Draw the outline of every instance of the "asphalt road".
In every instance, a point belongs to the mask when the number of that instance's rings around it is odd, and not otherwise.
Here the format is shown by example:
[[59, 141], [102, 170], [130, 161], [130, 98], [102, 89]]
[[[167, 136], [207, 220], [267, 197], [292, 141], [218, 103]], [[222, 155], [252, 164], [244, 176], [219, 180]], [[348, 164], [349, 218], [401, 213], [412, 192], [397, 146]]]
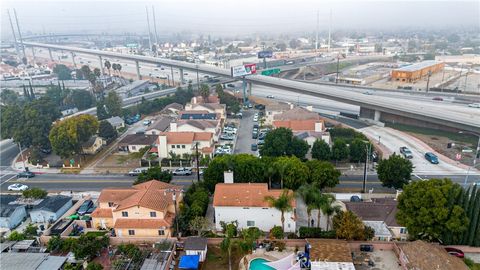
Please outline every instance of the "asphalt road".
[[256, 143], [256, 139], [252, 139], [253, 124], [254, 124], [253, 120], [253, 116], [256, 110], [252, 109], [242, 111], [243, 116], [240, 122], [239, 127], [237, 131], [237, 139], [234, 152], [235, 154], [242, 153], [246, 153], [256, 155], [257, 151], [251, 151], [251, 144]]

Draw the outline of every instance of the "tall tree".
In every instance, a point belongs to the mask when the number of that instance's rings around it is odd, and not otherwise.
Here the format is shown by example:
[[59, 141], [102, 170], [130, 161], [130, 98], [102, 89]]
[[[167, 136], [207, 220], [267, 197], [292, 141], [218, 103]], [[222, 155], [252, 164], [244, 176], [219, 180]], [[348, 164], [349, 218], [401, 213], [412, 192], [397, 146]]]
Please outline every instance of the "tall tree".
[[379, 161], [377, 168], [377, 172], [379, 180], [381, 181], [383, 186], [399, 189], [408, 184], [411, 178], [411, 174], [413, 170], [413, 166], [410, 160], [406, 159], [399, 155], [393, 154], [387, 159], [383, 159]]
[[317, 205], [317, 199], [319, 195], [320, 197], [320, 191], [311, 185], [307, 184], [305, 184], [300, 187], [296, 193], [300, 195], [306, 206], [307, 215], [308, 227], [310, 227], [312, 210], [316, 209]]
[[335, 139], [334, 142], [332, 149], [332, 157], [333, 157], [335, 161], [341, 161], [347, 159], [348, 157], [349, 152], [348, 147], [346, 143], [343, 139]]
[[105, 140], [110, 141], [114, 139], [118, 136], [117, 132], [113, 126], [107, 121], [106, 122], [105, 120], [100, 122], [99, 127], [98, 133], [100, 137], [104, 138]]
[[201, 84], [199, 91], [199, 93], [204, 99], [205, 100], [209, 97], [210, 93], [210, 87], [206, 84]]
[[72, 91], [71, 92], [67, 98], [68, 103], [75, 106], [76, 107], [80, 110], [88, 109], [89, 108], [93, 107], [95, 103], [95, 99], [89, 91], [77, 89]]
[[364, 162], [366, 159], [367, 153], [367, 149], [370, 147], [368, 143], [364, 142], [361, 138], [356, 138], [351, 142], [349, 147], [350, 153], [350, 161], [353, 162]]
[[70, 80], [72, 79], [71, 72], [72, 72], [66, 65], [60, 64], [56, 64], [54, 68], [53, 69], [53, 74], [54, 72], [57, 76], [59, 80]]
[[280, 176], [282, 185], [282, 189], [284, 187], [296, 190], [297, 189], [308, 181], [309, 171], [308, 167], [299, 159], [293, 156], [291, 157], [279, 157], [273, 164]]
[[18, 95], [15, 91], [8, 89], [3, 89], [0, 95], [1, 102], [5, 105], [17, 105], [19, 101], [18, 96]]
[[328, 231], [330, 228], [331, 219], [332, 215], [337, 214], [339, 214], [342, 210], [341, 206], [339, 205], [334, 205], [335, 203], [335, 198], [334, 196], [330, 194], [326, 194], [325, 201], [324, 205], [323, 203], [322, 211], [327, 217], [327, 223], [326, 230]]
[[304, 141], [294, 137], [292, 131], [286, 128], [277, 128], [267, 133], [264, 144], [260, 150], [261, 155], [264, 156], [276, 157], [283, 156], [289, 156], [294, 155], [299, 158], [304, 158], [308, 150], [308, 144]]
[[105, 68], [107, 68], [109, 75], [111, 75], [110, 70], [112, 66], [110, 62], [111, 61], [106, 60], [104, 64]]
[[322, 190], [326, 187], [335, 187], [339, 183], [339, 179], [341, 172], [334, 167], [329, 161], [310, 160], [305, 163], [309, 169], [309, 182], [316, 188]]
[[112, 91], [108, 93], [108, 95], [105, 100], [105, 104], [107, 113], [111, 116], [121, 116], [122, 114], [122, 99], [116, 92]]
[[331, 159], [331, 151], [330, 147], [324, 140], [318, 139], [314, 142], [311, 152], [313, 158], [320, 160], [324, 160], [326, 161]]
[[354, 213], [350, 211], [341, 212], [333, 217], [333, 227], [336, 232], [337, 237], [343, 239], [350, 240], [363, 240], [365, 237], [365, 228], [362, 222]]
[[282, 230], [285, 231], [284, 228], [285, 217], [284, 216], [285, 212], [289, 212], [293, 210], [292, 203], [295, 198], [294, 193], [286, 189], [284, 189], [281, 194], [278, 198], [276, 198], [272, 196], [267, 196], [263, 199], [271, 205], [269, 206], [273, 207], [281, 212], [281, 216]]

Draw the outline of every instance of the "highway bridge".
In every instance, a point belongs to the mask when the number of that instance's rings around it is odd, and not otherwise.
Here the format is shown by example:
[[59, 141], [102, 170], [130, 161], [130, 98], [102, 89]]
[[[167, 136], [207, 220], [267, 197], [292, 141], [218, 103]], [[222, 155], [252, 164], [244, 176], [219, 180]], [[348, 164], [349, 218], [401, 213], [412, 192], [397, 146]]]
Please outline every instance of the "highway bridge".
[[[346, 103], [360, 106], [360, 117], [376, 122], [386, 121], [437, 128], [445, 128], [453, 130], [462, 130], [474, 132], [480, 132], [480, 110], [466, 107], [445, 106], [441, 103], [437, 103], [407, 100], [399, 97], [389, 97], [370, 95], [349, 91], [340, 87], [324, 85], [318, 85], [278, 78], [256, 75], [252, 75], [245, 78], [247, 82], [283, 89], [305, 95], [315, 96]], [[101, 66], [103, 66], [103, 58], [121, 59], [136, 62], [137, 79], [141, 79], [139, 62], [146, 63], [159, 64], [179, 69], [181, 82], [183, 79], [183, 70], [191, 70], [215, 76], [230, 77], [230, 70], [204, 64], [197, 64], [148, 56], [132, 55], [96, 50], [31, 42], [23, 42], [25, 46], [35, 48], [43, 48], [50, 51], [55, 50], [68, 51], [72, 53], [72, 59], [75, 65], [75, 53], [94, 55], [98, 57]]]

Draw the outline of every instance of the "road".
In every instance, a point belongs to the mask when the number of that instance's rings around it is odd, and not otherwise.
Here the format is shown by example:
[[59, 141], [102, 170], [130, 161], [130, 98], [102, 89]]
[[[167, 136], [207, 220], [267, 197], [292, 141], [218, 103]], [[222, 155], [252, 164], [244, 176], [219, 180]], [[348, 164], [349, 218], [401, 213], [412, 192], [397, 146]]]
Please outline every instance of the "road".
[[8, 181], [15, 177], [17, 173], [11, 169], [11, 165], [13, 161], [18, 154], [19, 150], [18, 146], [14, 143], [12, 139], [8, 139], [0, 141], [0, 185]]
[[256, 155], [259, 151], [251, 151], [251, 145], [257, 142], [255, 139], [252, 139], [253, 123], [253, 116], [256, 110], [250, 109], [242, 111], [243, 116], [240, 122], [239, 127], [237, 131], [237, 139], [234, 151], [235, 154], [240, 153], [246, 153]]

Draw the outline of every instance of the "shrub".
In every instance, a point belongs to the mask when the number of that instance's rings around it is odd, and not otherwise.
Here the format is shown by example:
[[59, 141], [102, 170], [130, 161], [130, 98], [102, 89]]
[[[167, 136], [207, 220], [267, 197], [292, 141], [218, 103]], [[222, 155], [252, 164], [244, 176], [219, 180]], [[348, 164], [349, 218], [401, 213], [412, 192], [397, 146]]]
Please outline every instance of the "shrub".
[[31, 188], [33, 189], [29, 189], [22, 192], [22, 195], [26, 198], [41, 199], [46, 197], [48, 193], [44, 190], [39, 188]]
[[26, 239], [26, 238], [25, 234], [21, 233], [18, 232], [18, 231], [14, 231], [9, 235], [8, 240], [13, 241], [21, 241]]
[[272, 237], [278, 239], [283, 239], [284, 237], [284, 232], [281, 226], [274, 226], [270, 231], [270, 237]]
[[314, 227], [300, 227], [299, 232], [300, 238], [327, 238], [332, 239], [336, 238], [336, 236], [335, 231], [331, 230], [332, 231], [324, 231], [320, 228]]

